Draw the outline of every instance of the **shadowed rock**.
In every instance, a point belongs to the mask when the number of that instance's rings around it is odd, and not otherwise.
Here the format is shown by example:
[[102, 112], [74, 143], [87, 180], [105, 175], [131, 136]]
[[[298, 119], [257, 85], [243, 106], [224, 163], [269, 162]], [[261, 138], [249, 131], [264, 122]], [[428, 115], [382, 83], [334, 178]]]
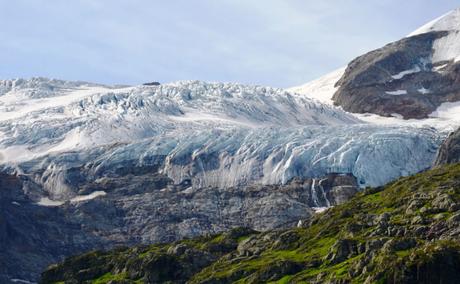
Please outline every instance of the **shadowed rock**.
[[440, 165], [460, 162], [460, 129], [456, 131], [452, 133], [451, 133], [444, 143], [441, 146], [439, 150], [437, 158], [435, 164], [439, 166]]

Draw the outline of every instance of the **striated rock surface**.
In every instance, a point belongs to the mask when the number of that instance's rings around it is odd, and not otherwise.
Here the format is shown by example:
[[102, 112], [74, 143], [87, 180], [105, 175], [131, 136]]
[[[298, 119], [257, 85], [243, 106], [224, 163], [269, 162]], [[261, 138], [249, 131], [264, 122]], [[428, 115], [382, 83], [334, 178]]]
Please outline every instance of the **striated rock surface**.
[[456, 131], [451, 133], [444, 143], [440, 147], [436, 161], [435, 165], [440, 165], [460, 162], [460, 129]]

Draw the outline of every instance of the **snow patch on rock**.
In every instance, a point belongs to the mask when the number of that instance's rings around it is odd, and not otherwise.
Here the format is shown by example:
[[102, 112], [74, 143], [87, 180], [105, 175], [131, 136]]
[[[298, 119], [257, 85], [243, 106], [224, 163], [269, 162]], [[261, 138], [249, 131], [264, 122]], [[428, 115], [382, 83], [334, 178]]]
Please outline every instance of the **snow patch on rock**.
[[106, 192], [104, 191], [95, 191], [87, 195], [79, 195], [71, 199], [70, 202], [75, 203], [91, 200], [101, 196], [105, 196], [106, 194]]
[[409, 70], [406, 70], [401, 72], [397, 74], [392, 76], [392, 78], [396, 80], [400, 80], [401, 79], [407, 75], [408, 75], [420, 72], [421, 70], [422, 69], [418, 66], [415, 66], [415, 67]]
[[62, 201], [55, 201], [50, 199], [46, 197], [42, 197], [39, 202], [36, 203], [41, 206], [52, 207], [60, 206], [64, 204], [64, 202]]
[[[107, 192], [103, 191], [95, 191], [87, 195], [78, 195], [68, 200], [72, 203], [77, 203], [94, 199], [101, 196], [105, 196]], [[54, 207], [63, 205], [65, 203], [64, 201], [56, 200], [52, 200], [47, 197], [42, 197], [37, 204], [41, 206]]]
[[429, 94], [432, 92], [430, 90], [423, 87], [423, 88], [418, 89], [418, 92], [422, 94]]
[[397, 96], [402, 95], [407, 95], [407, 90], [398, 90], [394, 91], [386, 91], [385, 93], [389, 95]]
[[325, 212], [326, 210], [330, 208], [331, 207], [313, 207], [311, 208], [315, 211], [314, 212], [318, 214], [321, 213]]

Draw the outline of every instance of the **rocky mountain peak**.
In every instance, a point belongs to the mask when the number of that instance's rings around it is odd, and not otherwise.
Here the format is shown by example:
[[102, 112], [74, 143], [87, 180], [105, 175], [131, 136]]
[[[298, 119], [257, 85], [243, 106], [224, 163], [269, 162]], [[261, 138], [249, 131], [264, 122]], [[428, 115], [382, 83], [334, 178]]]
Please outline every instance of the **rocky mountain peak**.
[[459, 74], [460, 46], [460, 10], [457, 9], [431, 22], [417, 30], [409, 36], [363, 55], [350, 62], [343, 75], [337, 82], [335, 86], [337, 89], [333, 97], [334, 104], [340, 106], [347, 111], [357, 113], [372, 113], [387, 117], [392, 116], [401, 116], [406, 119], [421, 119], [430, 117], [442, 104], [460, 101], [460, 78]]

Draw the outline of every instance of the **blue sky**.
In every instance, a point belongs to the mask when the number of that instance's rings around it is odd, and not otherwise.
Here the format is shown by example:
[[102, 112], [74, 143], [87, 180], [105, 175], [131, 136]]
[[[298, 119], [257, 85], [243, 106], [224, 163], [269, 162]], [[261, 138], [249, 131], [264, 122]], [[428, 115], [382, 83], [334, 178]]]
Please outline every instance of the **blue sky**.
[[459, 6], [458, 1], [440, 0], [377, 0], [368, 1], [360, 0], [325, 0], [319, 1], [295, 0], [131, 0], [0, 0], [0, 79], [39, 76], [113, 84], [137, 84], [149, 81], [166, 82], [193, 79], [211, 81], [236, 82], [284, 87], [299, 85], [345, 65], [356, 56], [402, 37], [423, 24]]

